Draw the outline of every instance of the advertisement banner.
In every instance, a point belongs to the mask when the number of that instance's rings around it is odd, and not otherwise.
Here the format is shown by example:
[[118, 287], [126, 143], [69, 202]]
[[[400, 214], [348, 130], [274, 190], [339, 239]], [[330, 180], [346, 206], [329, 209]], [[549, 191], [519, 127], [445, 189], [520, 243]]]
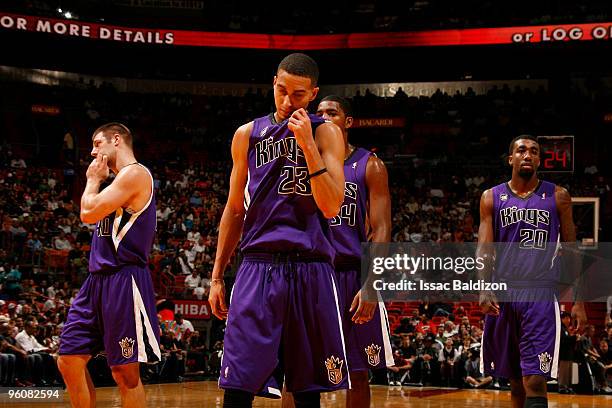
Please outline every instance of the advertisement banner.
[[185, 300], [173, 299], [172, 301], [175, 306], [174, 314], [178, 313], [182, 314], [184, 318], [190, 319], [201, 320], [207, 320], [211, 318], [211, 313], [210, 306], [208, 301], [200, 300]]
[[405, 118], [355, 118], [353, 122], [352, 128], [403, 128], [406, 122]]
[[350, 33], [342, 34], [302, 35], [264, 34], [190, 31], [184, 30], [127, 27], [93, 23], [74, 20], [39, 17], [0, 12], [0, 29], [6, 30], [44, 33], [79, 38], [110, 40], [120, 42], [141, 44], [260, 49], [294, 50], [353, 49], [393, 47], [449, 46], [506, 44], [521, 43], [539, 43], [573, 41], [610, 40], [612, 36], [612, 22], [602, 23], [484, 28], [416, 31], [402, 32]]

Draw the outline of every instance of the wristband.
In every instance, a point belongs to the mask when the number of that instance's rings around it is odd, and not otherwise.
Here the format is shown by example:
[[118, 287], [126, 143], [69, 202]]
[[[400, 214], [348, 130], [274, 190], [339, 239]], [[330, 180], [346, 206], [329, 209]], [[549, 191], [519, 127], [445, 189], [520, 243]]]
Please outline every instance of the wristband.
[[323, 168], [313, 173], [308, 175], [308, 179], [311, 179], [327, 172], [328, 171], [326, 167]]

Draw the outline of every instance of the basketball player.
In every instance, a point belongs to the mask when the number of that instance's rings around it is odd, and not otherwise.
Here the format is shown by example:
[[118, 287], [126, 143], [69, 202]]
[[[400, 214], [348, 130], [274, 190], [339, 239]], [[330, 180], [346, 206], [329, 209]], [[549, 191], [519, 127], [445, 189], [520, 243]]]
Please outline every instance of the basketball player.
[[[139, 374], [139, 363], [159, 361], [161, 357], [159, 346], [159, 324], [157, 318], [153, 285], [147, 265], [150, 250], [153, 244], [156, 222], [153, 181], [151, 173], [135, 159], [132, 147], [132, 135], [129, 129], [120, 123], [109, 123], [96, 129], [93, 134], [93, 148], [91, 154], [94, 158], [86, 172], [87, 182], [81, 201], [80, 217], [83, 222], [97, 224], [92, 240], [89, 267], [90, 273], [72, 304], [61, 336], [58, 365], [66, 384], [73, 407], [95, 407], [95, 390], [86, 366], [92, 354], [105, 349], [112, 374], [119, 387], [123, 407], [145, 407], [145, 395]], [[116, 175], [112, 183], [100, 192], [100, 186], [109, 176], [109, 170]]]
[[[220, 318], [227, 318], [223, 358], [219, 383], [224, 392], [224, 407], [251, 407], [254, 395], [280, 398], [283, 376], [288, 390], [294, 393], [297, 407], [320, 407], [320, 392], [346, 388], [350, 384], [332, 263], [335, 253], [330, 241], [328, 220], [338, 214], [344, 196], [343, 149], [342, 133], [338, 127], [306, 112], [307, 105], [317, 96], [318, 68], [316, 62], [306, 55], [297, 53], [285, 57], [278, 67], [273, 86], [276, 111], [242, 126], [235, 133], [232, 144], [233, 163], [228, 200], [220, 223], [218, 247], [212, 277], [209, 299], [213, 313]], [[226, 306], [223, 273], [242, 233], [241, 248], [243, 258], [232, 292], [229, 311]]]
[[391, 227], [391, 204], [387, 173], [384, 163], [372, 153], [365, 149], [354, 147], [348, 143], [348, 129], [352, 126], [353, 120], [350, 102], [341, 96], [331, 95], [322, 99], [317, 110], [317, 115], [339, 126], [343, 133], [345, 152], [344, 170], [345, 178], [345, 198], [339, 214], [330, 221], [333, 241], [336, 250], [335, 269], [340, 293], [344, 333], [345, 335], [352, 387], [347, 394], [346, 407], [370, 407], [370, 392], [368, 380], [368, 369], [384, 368], [394, 366], [394, 361], [389, 336], [388, 320], [383, 302], [369, 302], [362, 298], [360, 275], [361, 265], [361, 243], [368, 241], [365, 224], [369, 222], [371, 242], [389, 242]]
[[[492, 273], [493, 281], [507, 281], [510, 289], [500, 304], [492, 293], [481, 293], [481, 309], [486, 313], [481, 362], [481, 370], [488, 375], [509, 378], [511, 385], [511, 399], [513, 408], [547, 408], [546, 381], [557, 376], [560, 330], [560, 317], [555, 286], [559, 280], [558, 250], [560, 241], [570, 246], [577, 240], [572, 216], [571, 197], [566, 190], [549, 182], [539, 180], [537, 176], [540, 150], [536, 138], [524, 134], [513, 139], [509, 148], [508, 162], [512, 169], [511, 181], [496, 186], [483, 193], [480, 204], [479, 255], [485, 258], [486, 274]], [[573, 308], [580, 325], [586, 321], [583, 303], [577, 303]], [[491, 246], [493, 242], [506, 244]]]
[[[383, 302], [370, 302], [362, 298], [360, 277], [361, 261], [361, 243], [367, 241], [366, 224], [368, 220], [372, 242], [390, 242], [391, 201], [388, 186], [387, 172], [383, 162], [372, 153], [364, 149], [354, 147], [348, 143], [348, 129], [352, 126], [353, 120], [350, 102], [341, 96], [329, 95], [320, 101], [316, 115], [335, 124], [342, 130], [345, 150], [344, 172], [345, 178], [345, 197], [339, 215], [330, 220], [333, 244], [336, 250], [336, 256], [334, 264], [339, 291], [343, 325], [350, 370], [351, 388], [347, 394], [346, 406], [353, 408], [370, 407], [370, 392], [368, 378], [368, 369], [383, 368], [394, 365], [394, 361], [389, 336], [389, 327]], [[283, 407], [289, 408], [294, 406], [291, 395], [283, 394]]]

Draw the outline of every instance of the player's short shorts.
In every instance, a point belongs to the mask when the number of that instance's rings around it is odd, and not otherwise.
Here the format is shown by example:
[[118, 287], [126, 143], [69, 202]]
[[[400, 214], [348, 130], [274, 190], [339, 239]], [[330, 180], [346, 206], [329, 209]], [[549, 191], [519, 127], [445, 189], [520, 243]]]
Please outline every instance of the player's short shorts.
[[511, 295], [513, 302], [500, 302], [500, 312], [499, 316], [486, 315], [481, 351], [481, 371], [487, 375], [512, 379], [517, 379], [530, 375], [541, 375], [548, 379], [557, 378], [561, 326], [559, 306], [553, 289], [545, 289], [537, 288], [539, 300], [534, 301], [533, 291], [528, 295], [529, 290], [519, 291]]
[[219, 386], [224, 389], [237, 389], [272, 398], [280, 398], [284, 379], [288, 392], [325, 392], [349, 387], [348, 369], [340, 316], [337, 288], [331, 263], [322, 259], [297, 255], [283, 255], [263, 253], [250, 253], [245, 255], [237, 274], [231, 297], [224, 341], [224, 351], [220, 373]]
[[162, 360], [159, 344], [159, 325], [156, 310], [154, 290], [149, 270], [145, 267], [129, 265], [116, 272], [107, 274], [99, 273], [89, 274], [69, 309], [67, 320], [61, 333], [59, 355], [92, 355], [105, 350], [109, 366], [140, 362], [152, 363]]
[[364, 324], [355, 324], [351, 319], [356, 310], [349, 311], [354, 298], [361, 288], [360, 279], [360, 264], [337, 264], [335, 268], [341, 307], [341, 311], [349, 365], [351, 371], [364, 371], [370, 369], [378, 369], [393, 366], [394, 362], [390, 339], [390, 329], [386, 309], [383, 302], [379, 299], [372, 320]]

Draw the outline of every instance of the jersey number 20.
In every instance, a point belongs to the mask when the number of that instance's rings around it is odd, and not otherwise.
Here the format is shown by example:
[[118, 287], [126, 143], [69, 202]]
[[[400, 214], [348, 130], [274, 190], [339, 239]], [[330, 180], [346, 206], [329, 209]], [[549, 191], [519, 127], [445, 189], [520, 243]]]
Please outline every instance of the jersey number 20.
[[537, 249], [542, 250], [546, 249], [546, 245], [548, 236], [548, 231], [540, 229], [520, 229], [520, 241], [519, 248], [524, 249]]

